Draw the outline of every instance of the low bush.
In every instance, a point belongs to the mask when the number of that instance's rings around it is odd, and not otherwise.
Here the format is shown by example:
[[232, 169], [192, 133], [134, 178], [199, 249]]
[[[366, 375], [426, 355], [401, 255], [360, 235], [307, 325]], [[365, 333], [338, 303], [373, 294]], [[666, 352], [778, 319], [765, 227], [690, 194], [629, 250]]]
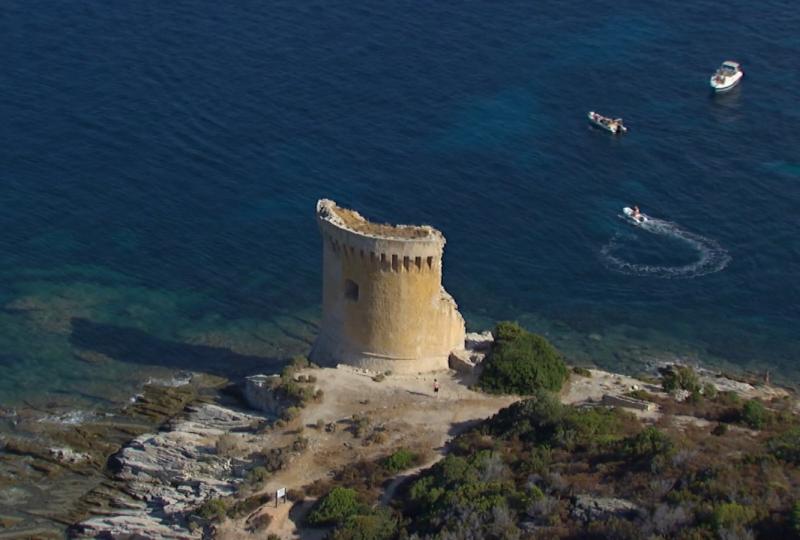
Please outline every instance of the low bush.
[[207, 520], [212, 521], [220, 521], [226, 517], [227, 511], [227, 503], [221, 499], [210, 499], [205, 502], [199, 507], [195, 511], [194, 513]]
[[392, 473], [396, 473], [410, 468], [416, 464], [418, 459], [418, 456], [412, 452], [406, 449], [398, 449], [384, 460], [383, 467], [388, 471]]
[[257, 486], [262, 484], [268, 480], [269, 476], [269, 471], [265, 467], [261, 466], [257, 466], [250, 470], [247, 474], [245, 478], [245, 483], [252, 486]]
[[257, 533], [265, 530], [270, 524], [272, 520], [271, 516], [266, 513], [261, 513], [247, 520], [245, 525], [248, 532], [253, 533]]
[[308, 448], [309, 444], [309, 440], [307, 437], [299, 436], [295, 438], [292, 444], [292, 450], [296, 452], [303, 452]]
[[716, 436], [721, 436], [725, 435], [728, 431], [728, 425], [724, 423], [719, 423], [712, 429], [711, 433]]
[[285, 366], [282, 371], [281, 376], [283, 378], [291, 379], [296, 371], [310, 367], [309, 361], [306, 357], [298, 355], [292, 358], [289, 363]]
[[339, 487], [335, 487], [326, 495], [317, 502], [309, 514], [307, 519], [308, 523], [314, 526], [325, 526], [334, 525], [342, 523], [349, 517], [357, 514], [361, 507], [356, 490]]
[[243, 517], [251, 513], [260, 507], [269, 502], [270, 498], [270, 494], [261, 494], [249, 497], [243, 500], [238, 501], [228, 508], [227, 512], [227, 516], [235, 519]]
[[800, 427], [795, 427], [783, 433], [773, 437], [768, 441], [767, 446], [769, 452], [779, 459], [796, 465], [800, 465]]
[[727, 530], [730, 531], [738, 531], [742, 529], [755, 519], [756, 513], [753, 508], [735, 503], [725, 503], [715, 507], [712, 516], [712, 524], [717, 531]]
[[712, 399], [716, 399], [718, 395], [718, 391], [715, 385], [711, 383], [706, 383], [703, 387], [703, 394], [705, 398]]
[[741, 422], [753, 429], [761, 429], [765, 428], [769, 420], [770, 414], [769, 412], [760, 401], [753, 399], [746, 402], [743, 407], [741, 413]]
[[792, 507], [789, 519], [790, 526], [793, 532], [800, 536], [800, 501], [796, 501]]
[[373, 430], [370, 434], [365, 440], [366, 445], [373, 444], [378, 444], [378, 445], [386, 443], [387, 439], [388, 439], [386, 435], [383, 431]]
[[293, 406], [284, 409], [281, 413], [281, 417], [284, 421], [288, 422], [294, 419], [299, 416], [300, 412], [300, 408]]
[[305, 496], [305, 491], [301, 488], [293, 488], [286, 491], [286, 498], [290, 501], [295, 502], [304, 500]]
[[593, 375], [592, 374], [590, 370], [586, 368], [577, 366], [574, 366], [571, 371], [577, 375], [585, 377], [590, 377]]
[[701, 386], [698, 377], [693, 368], [689, 366], [673, 365], [666, 368], [662, 371], [662, 386], [665, 391], [669, 393], [678, 390], [686, 390], [691, 393], [700, 392]]
[[621, 449], [622, 453], [626, 458], [636, 460], [644, 458], [652, 458], [658, 456], [668, 456], [673, 451], [674, 446], [669, 436], [653, 426], [646, 428], [639, 433], [622, 441]]
[[353, 434], [356, 438], [360, 438], [365, 436], [370, 427], [371, 421], [369, 417], [365, 415], [355, 414], [352, 417], [352, 430]]
[[540, 389], [558, 392], [568, 377], [568, 370], [560, 354], [544, 337], [528, 332], [515, 323], [509, 322], [501, 322], [495, 327], [492, 349], [488, 357], [484, 362], [484, 368], [479, 383], [480, 387], [489, 393], [505, 393], [530, 394]]
[[332, 540], [389, 540], [396, 537], [398, 526], [398, 519], [392, 514], [390, 510], [384, 508], [380, 508], [375, 511], [365, 514], [359, 514], [350, 516], [332, 533]]
[[222, 457], [232, 457], [237, 455], [241, 452], [240, 445], [241, 440], [233, 434], [225, 433], [219, 437], [215, 445], [216, 454]]

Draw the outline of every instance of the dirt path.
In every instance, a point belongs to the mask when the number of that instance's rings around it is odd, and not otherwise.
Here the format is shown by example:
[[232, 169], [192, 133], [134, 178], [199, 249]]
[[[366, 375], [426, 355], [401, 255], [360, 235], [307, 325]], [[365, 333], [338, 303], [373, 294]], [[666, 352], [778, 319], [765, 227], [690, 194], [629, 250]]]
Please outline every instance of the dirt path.
[[[405, 477], [442, 459], [444, 448], [448, 440], [474, 423], [491, 415], [519, 398], [507, 396], [490, 396], [472, 391], [466, 386], [472, 382], [447, 372], [421, 375], [391, 375], [379, 382], [372, 380], [371, 374], [347, 367], [308, 370], [301, 373], [314, 375], [317, 379], [316, 386], [325, 393], [321, 403], [313, 403], [301, 411], [301, 416], [285, 429], [272, 432], [250, 442], [264, 448], [275, 448], [289, 444], [300, 435], [308, 439], [308, 449], [286, 468], [272, 476], [265, 485], [265, 491], [274, 494], [278, 488], [295, 489], [307, 485], [354, 461], [362, 459], [374, 459], [402, 446], [427, 457], [426, 464], [405, 473]], [[304, 531], [301, 537], [296, 532], [294, 520], [302, 513], [295, 510], [290, 513], [288, 504], [275, 507], [273, 503], [260, 510], [273, 516], [269, 530], [258, 533], [260, 539], [273, 532], [283, 538], [317, 538], [315, 531]], [[365, 446], [363, 440], [354, 437], [351, 428], [353, 414], [368, 416], [371, 426], [378, 428], [386, 439], [380, 443]], [[257, 537], [244, 532], [244, 520], [226, 522], [219, 528], [218, 537], [228, 540]], [[335, 433], [314, 428], [318, 420], [336, 425]], [[393, 481], [384, 497], [388, 501], [401, 481], [402, 477]], [[439, 395], [434, 397], [433, 388], [434, 379], [438, 380], [440, 387]]]

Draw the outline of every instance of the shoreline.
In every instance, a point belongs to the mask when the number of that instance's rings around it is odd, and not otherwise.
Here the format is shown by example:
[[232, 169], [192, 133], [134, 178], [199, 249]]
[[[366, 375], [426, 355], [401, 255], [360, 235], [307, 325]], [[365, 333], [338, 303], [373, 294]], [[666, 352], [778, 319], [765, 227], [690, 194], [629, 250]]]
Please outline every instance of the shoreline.
[[[264, 414], [210, 404], [201, 407], [189, 406], [189, 411], [170, 422], [170, 431], [143, 435], [137, 443], [127, 445], [141, 451], [147, 441], [174, 437], [185, 441], [186, 432], [202, 438], [203, 444], [191, 446], [184, 453], [194, 457], [178, 462], [169, 474], [170, 489], [149, 477], [150, 486], [143, 490], [140, 476], [150, 459], [165, 447], [161, 444], [152, 445], [149, 458], [127, 461], [128, 472], [116, 480], [137, 483], [138, 496], [147, 503], [138, 507], [139, 514], [131, 515], [130, 508], [118, 515], [95, 516], [72, 528], [97, 534], [156, 534], [168, 538], [200, 538], [205, 533], [221, 539], [249, 538], [251, 533], [277, 534], [282, 538], [294, 538], [300, 522], [321, 489], [351, 464], [379, 460], [399, 449], [409, 449], [419, 455], [423, 463], [388, 478], [376, 491], [384, 505], [392, 498], [386, 495], [409, 477], [430, 466], [446, 455], [449, 441], [463, 431], [518, 400], [521, 396], [495, 396], [472, 391], [468, 387], [475, 379], [452, 371], [415, 375], [391, 375], [381, 379], [377, 374], [345, 366], [334, 368], [306, 368], [294, 372], [295, 381], [313, 376], [313, 387], [324, 392], [321, 402], [309, 402], [293, 419], [273, 421], [271, 427], [263, 427]], [[590, 377], [574, 375], [561, 394], [563, 404], [601, 403], [606, 395], [621, 396], [638, 387], [666, 396], [653, 382], [593, 368]], [[766, 398], [791, 394], [786, 389], [770, 386], [757, 387], [725, 378], [707, 370], [700, 373], [703, 380], [713, 380], [721, 389], [734, 391], [746, 397]], [[186, 489], [173, 480], [195, 466], [198, 459], [218, 471], [211, 477], [190, 483], [197, 498], [174, 501], [178, 494], [185, 495]], [[204, 492], [206, 497], [230, 501], [221, 515], [229, 516], [219, 524], [198, 518], [189, 508], [200, 501]], [[213, 418], [233, 417], [213, 427], [199, 426], [196, 415], [209, 407], [217, 411]], [[219, 463], [220, 441], [232, 435], [224, 451], [229, 462], [239, 460], [239, 468]], [[292, 500], [275, 507], [274, 493], [284, 487]], [[632, 411], [645, 422], [656, 423], [660, 413]], [[441, 383], [441, 394], [436, 396], [431, 389], [434, 377]], [[274, 467], [258, 474], [258, 482], [252, 479], [257, 468]], [[303, 529], [303, 537], [312, 537], [320, 531]], [[366, 428], [359, 428], [362, 418], [369, 418]], [[679, 417], [683, 422], [698, 423], [696, 419]], [[213, 489], [217, 482], [225, 483], [225, 489]], [[279, 463], [269, 464], [277, 455]]]
[[[99, 487], [108, 487], [109, 472], [104, 462], [102, 463], [97, 459], [96, 454], [93, 462], [86, 458], [81, 457], [81, 451], [73, 448], [68, 444], [58, 445], [50, 444], [49, 448], [54, 449], [55, 453], [48, 455], [42, 452], [29, 448], [10, 448], [19, 457], [28, 460], [38, 461], [44, 463], [44, 465], [39, 465], [37, 472], [44, 476], [41, 477], [51, 479], [52, 485], [57, 487], [62, 481], [70, 485], [72, 494], [76, 495], [80, 498], [81, 502], [68, 512], [63, 512], [59, 515], [54, 512], [49, 512], [41, 507], [31, 509], [32, 514], [27, 514], [28, 510], [6, 513], [2, 517], [2, 524], [4, 528], [0, 530], [0, 538], [8, 537], [8, 534], [27, 534], [34, 530], [26, 527], [24, 531], [18, 527], [23, 519], [27, 519], [23, 516], [35, 516], [38, 521], [31, 526], [37, 528], [40, 532], [43, 530], [48, 530], [54, 533], [58, 530], [63, 530], [62, 525], [73, 524], [77, 522], [68, 516], [76, 516], [81, 512], [88, 512], [94, 518], [99, 518], [104, 515], [100, 510], [102, 505], [94, 507], [94, 510], [88, 509], [92, 504], [86, 505], [84, 499], [98, 499], [93, 496], [93, 491]], [[138, 438], [160, 433], [163, 428], [173, 428], [189, 418], [189, 422], [192, 414], [198, 411], [191, 409], [208, 404], [220, 403], [219, 394], [217, 393], [217, 398], [201, 397], [197, 395], [190, 400], [183, 403], [178, 410], [174, 410], [170, 413], [162, 416], [160, 423], [149, 423], [149, 429], [146, 425], [139, 423], [138, 425], [129, 418], [129, 425], [125, 425], [121, 426], [121, 432], [111, 436], [105, 436], [105, 441], [103, 435], [95, 435], [95, 439], [104, 444], [103, 448], [107, 451], [115, 445], [118, 450], [110, 452], [112, 455], [125, 449], [136, 443]], [[102, 424], [102, 422], [98, 422], [98, 416], [93, 419], [91, 418], [87, 421], [68, 424], [57, 424], [58, 428], [68, 433], [71, 430], [82, 432], [91, 431], [99, 427], [95, 424]], [[201, 374], [193, 374], [188, 380], [184, 372], [182, 380], [177, 380], [181, 378], [181, 374], [177, 374], [168, 381], [150, 381], [153, 382], [168, 382], [175, 383], [168, 386], [162, 386], [159, 388], [168, 389], [172, 389], [180, 392], [180, 389], [186, 386], [191, 386], [194, 379], [208, 377]], [[381, 385], [369, 380], [374, 374], [366, 372], [359, 373], [357, 369], [344, 367], [339, 369], [343, 372], [351, 371], [364, 382], [368, 385]], [[252, 411], [248, 411], [241, 407], [237, 408], [235, 406], [232, 410], [242, 414], [253, 416], [252, 421], [259, 417], [261, 423], [266, 422], [269, 415], [265, 415]], [[745, 372], [733, 373], [735, 374], [726, 373], [726, 378], [732, 381], [743, 381], [756, 382]], [[713, 366], [705, 365], [699, 362], [693, 362], [689, 364], [697, 366], [699, 371], [707, 377], [717, 372]], [[91, 479], [83, 483], [85, 489], [83, 493], [75, 493], [75, 489], [78, 488], [78, 484], [69, 481], [69, 477], [76, 475], [85, 479]], [[634, 380], [636, 377], [624, 372], [622, 373], [613, 373], [613, 377], [622, 380]], [[434, 375], [420, 375], [411, 377], [410, 381], [416, 380], [418, 385], [419, 381], [425, 380], [429, 383]], [[391, 385], [397, 384], [404, 379], [398, 375], [393, 375], [387, 378], [390, 382], [384, 386], [388, 387]], [[310, 421], [303, 425], [306, 427], [301, 429], [301, 433], [312, 433], [314, 422]], [[99, 420], [107, 419], [110, 423], [118, 420], [125, 415], [121, 414], [116, 416], [103, 417], [99, 417]], [[100, 500], [104, 497], [108, 500], [113, 499], [113, 489], [100, 496]], [[143, 406], [144, 411], [150, 410], [151, 413], [159, 414], [159, 412], [150, 408], [145, 402], [138, 405]], [[663, 361], [661, 362], [648, 364], [650, 368], [654, 370], [658, 365], [662, 365], [669, 362]], [[123, 502], [117, 501], [119, 507], [131, 509], [131, 505]], [[439, 441], [435, 447], [442, 448], [445, 441]], [[324, 399], [337, 399], [335, 391], [333, 396], [328, 396]], [[351, 403], [352, 410], [358, 410], [359, 406]], [[218, 392], [219, 386], [222, 383], [218, 379], [215, 393]], [[592, 370], [601, 373], [612, 373], [605, 370]], [[14, 440], [13, 436], [11, 437], [6, 436], [4, 441]], [[143, 398], [139, 397], [130, 407], [135, 405]], [[111, 527], [115, 526], [113, 521], [106, 524]], [[793, 387], [785, 387], [789, 391], [794, 391]], [[240, 469], [244, 470], [248, 467], [242, 464]], [[344, 416], [337, 420], [346, 420]], [[309, 414], [307, 410], [301, 414]], [[6, 483], [5, 487], [8, 488], [10, 484]], [[268, 484], [270, 488], [275, 487], [271, 484]], [[179, 384], [182, 382], [188, 382], [188, 384]], [[314, 410], [314, 405], [308, 410]], [[59, 454], [59, 448], [64, 449]], [[52, 527], [47, 525], [48, 522], [52, 524]], [[425, 394], [421, 390], [418, 394]], [[278, 413], [281, 412], [277, 410], [272, 413]], [[774, 386], [774, 388], [782, 388], [779, 386]], [[332, 368], [323, 368], [323, 372], [327, 369]], [[76, 468], [78, 472], [71, 470]], [[326, 474], [331, 470], [325, 470]], [[39, 419], [40, 423], [46, 424]], [[345, 444], [349, 441], [342, 441]], [[458, 383], [463, 384], [463, 380]], [[86, 461], [82, 465], [81, 461]], [[48, 517], [48, 513], [53, 515]], [[74, 462], [69, 463], [70, 459]], [[64, 478], [61, 478], [63, 472]], [[112, 474], [112, 483], [114, 482]], [[419, 399], [423, 399], [421, 395]], [[264, 436], [263, 432], [260, 436]], [[74, 446], [82, 446], [78, 444]], [[281, 447], [279, 443], [277, 447]], [[448, 438], [452, 436], [451, 433]], [[55, 505], [48, 505], [51, 507]]]

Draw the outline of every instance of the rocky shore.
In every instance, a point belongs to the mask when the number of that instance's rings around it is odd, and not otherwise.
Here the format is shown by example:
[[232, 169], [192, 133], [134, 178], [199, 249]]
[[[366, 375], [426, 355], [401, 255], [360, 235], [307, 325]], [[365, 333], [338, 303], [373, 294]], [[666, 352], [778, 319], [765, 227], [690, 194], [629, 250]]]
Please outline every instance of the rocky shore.
[[72, 410], [52, 411], [30, 408], [6, 409], [4, 420], [8, 425], [0, 440], [0, 538], [36, 537], [41, 538], [63, 538], [65, 528], [91, 514], [95, 510], [91, 501], [93, 494], [105, 490], [109, 481], [105, 471], [108, 459], [130, 441], [156, 429], [194, 402], [201, 403], [211, 399], [226, 380], [204, 375], [190, 375], [175, 386], [168, 381], [147, 385], [131, 404], [116, 412], [78, 413]]
[[[470, 390], [491, 341], [491, 335], [476, 335], [450, 359], [454, 371], [431, 374], [389, 376], [341, 366], [337, 369], [300, 368], [281, 375], [255, 375], [245, 379], [241, 391], [250, 409], [216, 400], [224, 380], [197, 375], [176, 386], [149, 385], [122, 414], [97, 418], [77, 424], [55, 424], [31, 417], [16, 419], [30, 433], [39, 430], [38, 436], [5, 437], [0, 458], [18, 467], [13, 475], [0, 479], [0, 497], [26, 496], [32, 500], [31, 509], [0, 517], [0, 538], [60, 538], [67, 526], [70, 537], [198, 539], [209, 536], [233, 539], [272, 532], [286, 538], [296, 536], [298, 516], [289, 517], [288, 506], [274, 507], [265, 504], [279, 487], [300, 493], [352, 463], [378, 459], [400, 448], [411, 448], [429, 466], [442, 457], [448, 440], [462, 430], [519, 399], [514, 396], [491, 396]], [[563, 403], [594, 404], [641, 390], [658, 393], [657, 383], [599, 370], [583, 370], [589, 376], [575, 376], [561, 396]], [[703, 383], [750, 398], [780, 398], [787, 394], [776, 387], [758, 386], [724, 377], [707, 370], [699, 370]], [[287, 381], [298, 395], [321, 396], [298, 408], [285, 398], [286, 386], [276, 392]], [[602, 505], [587, 499], [587, 504], [575, 506], [588, 516], [609, 511], [611, 499]], [[632, 412], [653, 423], [661, 416], [651, 408]], [[432, 392], [434, 378], [442, 386], [438, 395]], [[215, 514], [203, 515], [210, 502], [220, 504], [209, 507]], [[39, 484], [39, 491], [19, 487]], [[675, 416], [697, 424], [700, 420]]]
[[76, 524], [71, 530], [73, 536], [99, 536], [119, 538], [134, 535], [163, 538], [201, 538], [202, 528], [190, 519], [191, 512], [208, 500], [232, 495], [243, 478], [248, 462], [242, 458], [225, 456], [220, 452], [219, 441], [222, 436], [237, 430], [248, 430], [262, 421], [263, 417], [207, 403], [190, 406], [185, 417], [173, 420], [163, 432], [143, 434], [137, 437], [109, 459], [109, 468], [113, 473], [113, 478], [92, 491], [85, 499], [87, 510], [96, 516]]

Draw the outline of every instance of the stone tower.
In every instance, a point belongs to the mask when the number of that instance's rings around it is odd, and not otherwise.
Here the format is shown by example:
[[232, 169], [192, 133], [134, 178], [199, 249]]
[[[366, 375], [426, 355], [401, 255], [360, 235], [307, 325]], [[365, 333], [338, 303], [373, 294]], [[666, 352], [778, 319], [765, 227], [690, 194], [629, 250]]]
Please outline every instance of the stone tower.
[[445, 240], [441, 232], [429, 226], [388, 225], [371, 223], [354, 211], [339, 207], [331, 200], [324, 199], [317, 202], [317, 218], [323, 241], [323, 315], [321, 329], [310, 356], [313, 361], [327, 365], [342, 363], [377, 371], [391, 370], [396, 373], [410, 373], [447, 369], [450, 350], [464, 348], [465, 325], [454, 300], [442, 287], [442, 257]]

